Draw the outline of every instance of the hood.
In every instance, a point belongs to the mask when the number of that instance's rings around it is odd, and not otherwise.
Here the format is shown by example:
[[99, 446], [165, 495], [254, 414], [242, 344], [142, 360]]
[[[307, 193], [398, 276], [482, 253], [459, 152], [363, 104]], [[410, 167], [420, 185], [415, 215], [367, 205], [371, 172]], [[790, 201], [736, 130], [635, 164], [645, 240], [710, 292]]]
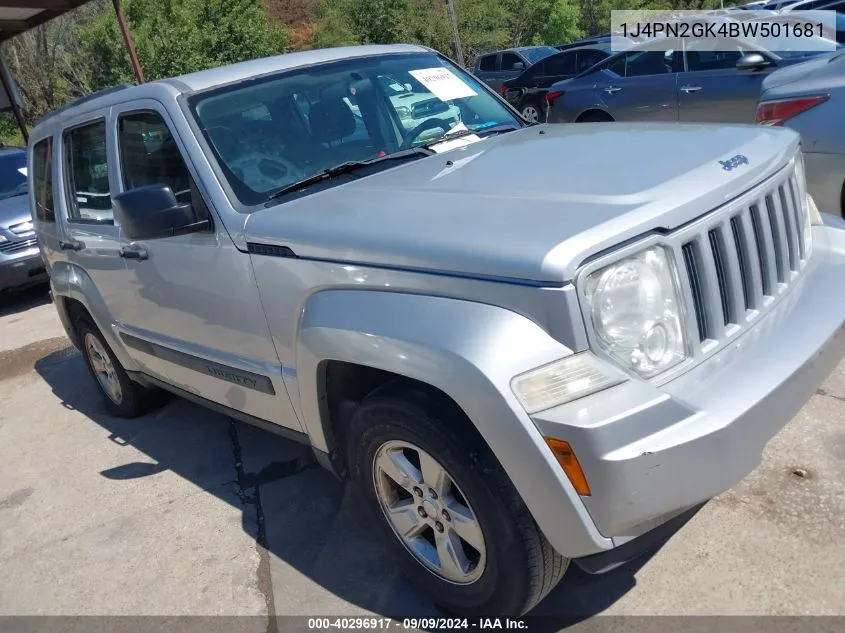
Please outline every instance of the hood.
[[785, 67], [774, 72], [764, 79], [761, 89], [762, 98], [766, 99], [771, 98], [768, 91], [774, 91], [785, 86], [789, 86], [789, 89], [776, 92], [804, 92], [814, 90], [828, 90], [836, 85], [845, 85], [845, 51], [835, 54], [821, 56], [805, 62]]
[[32, 220], [29, 204], [29, 196], [25, 194], [23, 195], [11, 197], [0, 200], [0, 228], [4, 229], [19, 223]]
[[[578, 265], [589, 256], [650, 231], [678, 227], [738, 196], [786, 164], [797, 148], [798, 136], [794, 131], [756, 126], [600, 123], [534, 126], [482, 140], [464, 147], [408, 163], [258, 211], [248, 216], [241, 241], [287, 246], [299, 257], [478, 277], [555, 284], [571, 279]], [[727, 171], [720, 162], [742, 155], [748, 160]]]

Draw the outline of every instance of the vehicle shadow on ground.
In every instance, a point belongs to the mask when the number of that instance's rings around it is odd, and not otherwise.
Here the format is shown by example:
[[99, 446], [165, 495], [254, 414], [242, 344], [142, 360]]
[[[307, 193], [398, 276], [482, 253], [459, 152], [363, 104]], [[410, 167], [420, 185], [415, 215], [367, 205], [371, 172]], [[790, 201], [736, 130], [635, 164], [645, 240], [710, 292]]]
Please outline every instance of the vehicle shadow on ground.
[[[273, 555], [260, 563], [258, 584], [268, 597], [274, 595], [276, 613], [342, 614], [346, 608], [337, 598], [360, 609], [396, 618], [440, 615], [427, 600], [404, 580], [381, 541], [381, 535], [361, 512], [362, 504], [354, 491], [314, 463], [310, 449], [176, 398], [162, 409], [135, 420], [118, 419], [107, 414], [79, 353], [67, 348], [36, 361], [35, 371], [47, 382], [64, 407], [78, 411], [109, 433], [108, 440], [132, 447], [148, 456], [154, 463], [140, 463], [131, 458], [126, 463], [100, 473], [113, 481], [138, 479], [169, 470], [242, 510], [242, 528]], [[651, 557], [647, 555], [602, 576], [590, 576], [573, 564], [561, 584], [539, 605], [534, 614], [548, 616], [539, 622], [539, 629], [555, 630], [606, 610], [636, 585], [636, 573]], [[315, 590], [314, 583], [334, 596]], [[303, 574], [312, 582], [303, 582]]]
[[48, 283], [44, 283], [17, 290], [5, 290], [0, 293], [0, 316], [6, 316], [25, 312], [33, 308], [48, 304], [51, 302]]

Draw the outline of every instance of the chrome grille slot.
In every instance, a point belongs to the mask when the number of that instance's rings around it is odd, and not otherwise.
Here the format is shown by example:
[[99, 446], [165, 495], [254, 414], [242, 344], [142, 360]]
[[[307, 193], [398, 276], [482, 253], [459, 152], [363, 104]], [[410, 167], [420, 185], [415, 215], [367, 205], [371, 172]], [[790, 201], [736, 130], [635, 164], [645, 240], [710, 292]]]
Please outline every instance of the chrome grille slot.
[[38, 243], [36, 238], [21, 241], [9, 242], [0, 245], [0, 251], [7, 254], [19, 252], [35, 247]]
[[736, 217], [730, 219], [732, 234], [737, 251], [737, 255], [740, 269], [740, 279], [743, 298], [743, 305], [746, 310], [755, 308], [754, 299], [751, 294], [751, 285], [754, 283], [750, 276], [750, 259], [747, 251], [748, 247], [743, 231], [740, 218]]
[[729, 287], [730, 282], [727, 276], [726, 265], [724, 259], [724, 245], [720, 229], [714, 229], [709, 232], [708, 236], [713, 256], [721, 304], [721, 309], [724, 325], [735, 322], [734, 316], [735, 312], [731, 303]]
[[685, 291], [689, 305], [688, 328], [695, 341], [694, 327], [699, 332], [694, 356], [701, 357], [719, 349], [761, 314], [769, 310], [803, 272], [810, 249], [803, 242], [804, 219], [798, 196], [798, 188], [793, 173], [786, 170], [771, 180], [682, 230], [674, 237], [678, 259], [682, 261], [682, 282], [689, 287]]
[[791, 205], [787, 203], [787, 199], [785, 190], [785, 186], [781, 185], [778, 189], [781, 211], [784, 222], [784, 228], [786, 235], [786, 239], [789, 267], [790, 272], [798, 269], [799, 256], [797, 240], [797, 235], [794, 216], [791, 211]]
[[693, 243], [688, 243], [683, 245], [682, 250], [685, 264], [689, 277], [695, 317], [700, 341], [705, 341], [708, 337], [708, 331], [704, 309], [704, 301], [702, 291], [701, 280], [694, 245]]

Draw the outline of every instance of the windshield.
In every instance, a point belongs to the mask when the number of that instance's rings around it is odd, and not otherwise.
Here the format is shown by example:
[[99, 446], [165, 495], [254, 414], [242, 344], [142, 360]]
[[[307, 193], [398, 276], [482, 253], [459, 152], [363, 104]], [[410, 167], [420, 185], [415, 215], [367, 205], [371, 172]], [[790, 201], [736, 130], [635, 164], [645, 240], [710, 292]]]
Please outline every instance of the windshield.
[[535, 48], [524, 49], [520, 52], [528, 59], [531, 64], [533, 64], [555, 53], [559, 52], [556, 48], [544, 46]]
[[[288, 71], [245, 81], [194, 95], [188, 104], [233, 194], [244, 206], [263, 204], [275, 191], [345, 162], [370, 160], [428, 144], [450, 132], [468, 130], [479, 131], [505, 125], [520, 127], [524, 125], [472, 76], [433, 53], [362, 57]], [[385, 169], [399, 162], [384, 162]]]
[[16, 151], [9, 154], [0, 154], [0, 199], [28, 194], [27, 177], [26, 153], [22, 151]]

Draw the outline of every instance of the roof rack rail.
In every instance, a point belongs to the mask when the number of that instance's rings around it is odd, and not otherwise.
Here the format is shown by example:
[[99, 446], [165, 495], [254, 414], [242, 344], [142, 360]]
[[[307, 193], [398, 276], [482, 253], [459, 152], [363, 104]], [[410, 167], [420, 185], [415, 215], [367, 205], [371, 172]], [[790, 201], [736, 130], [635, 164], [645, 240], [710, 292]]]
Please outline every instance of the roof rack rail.
[[36, 123], [39, 124], [56, 116], [72, 108], [90, 101], [99, 97], [124, 90], [133, 86], [133, 84], [125, 83], [103, 89], [83, 96], [47, 114]]

